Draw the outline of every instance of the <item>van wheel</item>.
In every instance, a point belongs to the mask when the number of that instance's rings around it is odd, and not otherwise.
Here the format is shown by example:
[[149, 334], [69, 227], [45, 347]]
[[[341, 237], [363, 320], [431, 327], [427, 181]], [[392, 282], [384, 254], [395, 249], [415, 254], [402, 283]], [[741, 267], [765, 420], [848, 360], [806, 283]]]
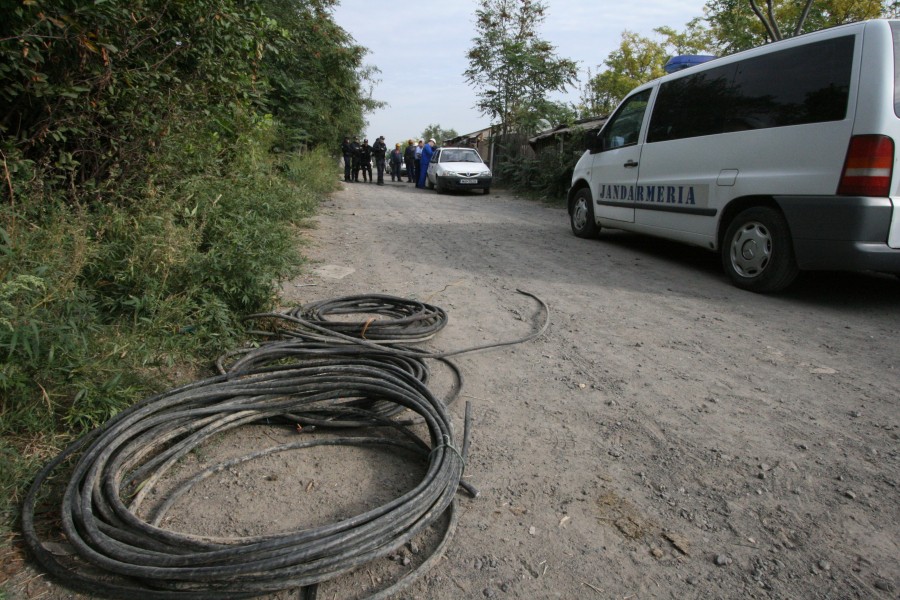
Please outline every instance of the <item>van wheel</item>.
[[799, 272], [794, 255], [791, 237], [787, 222], [780, 212], [768, 207], [754, 207], [741, 212], [730, 223], [725, 236], [721, 255], [724, 269], [736, 286], [754, 292], [776, 292], [784, 289], [793, 282]]
[[593, 210], [593, 205], [589, 188], [582, 188], [576, 192], [570, 216], [570, 222], [572, 230], [575, 236], [582, 238], [592, 238], [597, 236], [600, 230], [595, 221]]

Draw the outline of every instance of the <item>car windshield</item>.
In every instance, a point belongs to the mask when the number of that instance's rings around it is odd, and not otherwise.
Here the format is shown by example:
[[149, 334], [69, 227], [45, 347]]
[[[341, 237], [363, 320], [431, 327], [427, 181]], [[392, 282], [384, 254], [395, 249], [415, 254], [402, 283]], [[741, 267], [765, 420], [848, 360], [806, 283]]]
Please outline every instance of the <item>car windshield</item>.
[[447, 149], [442, 152], [439, 161], [440, 163], [459, 162], [463, 162], [482, 163], [482, 160], [476, 151], [471, 149]]

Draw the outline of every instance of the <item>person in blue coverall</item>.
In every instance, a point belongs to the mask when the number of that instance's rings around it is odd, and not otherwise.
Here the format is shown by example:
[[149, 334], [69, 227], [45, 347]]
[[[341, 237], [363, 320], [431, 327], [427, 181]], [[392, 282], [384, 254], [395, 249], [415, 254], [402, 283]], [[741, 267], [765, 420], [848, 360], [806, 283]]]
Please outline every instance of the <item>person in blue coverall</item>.
[[433, 151], [434, 147], [436, 143], [434, 139], [430, 139], [427, 144], [425, 144], [422, 151], [420, 172], [417, 187], [422, 188], [426, 188], [425, 184], [427, 177], [427, 171]]

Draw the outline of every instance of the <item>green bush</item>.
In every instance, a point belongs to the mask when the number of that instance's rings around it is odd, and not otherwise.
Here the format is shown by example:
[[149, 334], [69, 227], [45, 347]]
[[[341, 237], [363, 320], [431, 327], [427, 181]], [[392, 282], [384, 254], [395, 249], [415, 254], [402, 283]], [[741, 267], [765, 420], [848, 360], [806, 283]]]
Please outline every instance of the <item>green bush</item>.
[[366, 52], [332, 21], [330, 0], [293, 4], [236, 0], [97, 2], [35, 0], [5, 4], [0, 22], [0, 494], [0, 512], [9, 517], [35, 466], [66, 440], [102, 422], [137, 399], [208, 370], [212, 358], [237, 343], [242, 315], [271, 308], [281, 280], [294, 274], [303, 261], [297, 249], [297, 227], [337, 181], [335, 165], [323, 151], [278, 155], [271, 150], [334, 143], [339, 132], [356, 131], [363, 123], [363, 109], [378, 106], [362, 85], [374, 72], [361, 64]]
[[[214, 358], [237, 343], [243, 314], [272, 309], [280, 281], [297, 273], [304, 260], [298, 251], [298, 226], [313, 213], [321, 197], [337, 185], [336, 167], [323, 150], [304, 155], [272, 155], [268, 150], [278, 125], [269, 118], [235, 117], [240, 126], [226, 152], [210, 144], [211, 156], [195, 156], [190, 167], [188, 156], [216, 136], [203, 126], [170, 139], [155, 157], [157, 172], [168, 177], [166, 185], [151, 181], [128, 203], [95, 203], [91, 210], [79, 208], [64, 198], [38, 194], [17, 197], [16, 206], [0, 206], [0, 388], [0, 434], [6, 441], [0, 451], [0, 467], [9, 474], [31, 469], [27, 447], [35, 437], [67, 439], [101, 423], [136, 400], [210, 368]], [[14, 498], [26, 480], [0, 478], [4, 498]], [[176, 177], [178, 163], [188, 166], [180, 179]]]
[[528, 157], [518, 153], [506, 153], [504, 160], [495, 168], [500, 184], [522, 193], [541, 197], [552, 202], [564, 202], [569, 188], [574, 167], [584, 151], [586, 142], [586, 132], [580, 131], [568, 137], [565, 141], [563, 150], [554, 147], [542, 150], [536, 157]]

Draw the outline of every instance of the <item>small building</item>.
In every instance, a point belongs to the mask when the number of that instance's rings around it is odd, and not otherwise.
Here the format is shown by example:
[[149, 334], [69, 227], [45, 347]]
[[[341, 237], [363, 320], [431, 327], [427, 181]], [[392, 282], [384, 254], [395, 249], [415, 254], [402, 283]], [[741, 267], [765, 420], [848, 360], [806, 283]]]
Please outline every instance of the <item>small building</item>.
[[492, 146], [491, 142], [492, 132], [492, 126], [486, 128], [441, 141], [441, 145], [446, 146], [464, 147], [475, 148], [485, 163], [491, 166], [492, 160]]
[[543, 131], [528, 139], [528, 144], [536, 155], [549, 148], [554, 148], [560, 152], [567, 150], [582, 151], [587, 149], [583, 147], [575, 148], [567, 148], [568, 143], [576, 132], [583, 131], [587, 132], [598, 131], [608, 119], [608, 115], [593, 117], [577, 120], [570, 125], [562, 124], [554, 128]]

